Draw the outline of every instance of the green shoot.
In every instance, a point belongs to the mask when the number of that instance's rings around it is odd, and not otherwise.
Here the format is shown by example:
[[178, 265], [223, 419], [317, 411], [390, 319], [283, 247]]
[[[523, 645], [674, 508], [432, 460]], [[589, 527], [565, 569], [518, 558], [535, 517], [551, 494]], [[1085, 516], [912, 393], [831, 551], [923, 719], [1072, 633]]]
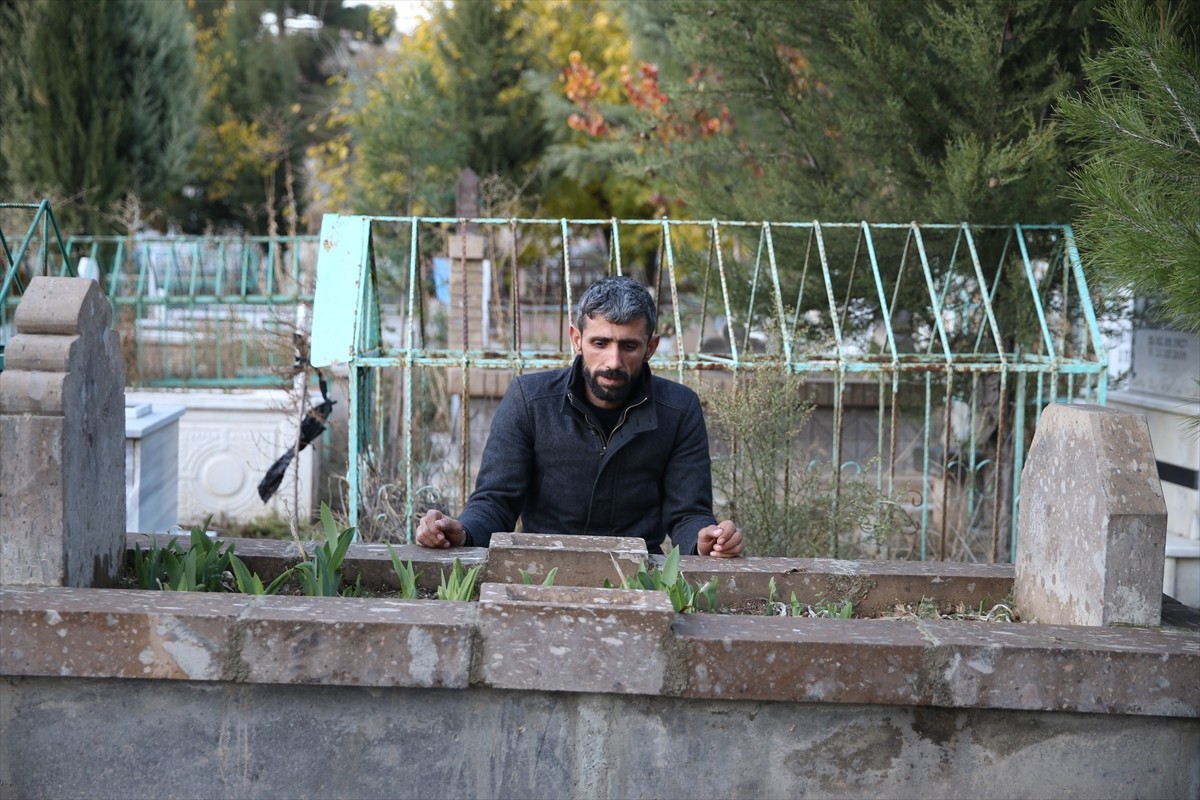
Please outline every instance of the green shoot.
[[292, 569], [286, 570], [278, 576], [269, 584], [265, 586], [257, 573], [251, 573], [243, 561], [235, 555], [231, 555], [230, 564], [235, 578], [238, 591], [244, 594], [253, 595], [274, 595], [284, 583], [292, 574]]
[[[699, 600], [703, 599], [710, 612], [716, 607], [717, 579], [713, 578], [701, 586], [694, 586], [688, 582], [679, 567], [680, 557], [679, 547], [675, 546], [668, 555], [660, 569], [657, 565], [648, 570], [644, 564], [640, 566], [638, 572], [632, 578], [625, 578], [618, 564], [617, 569], [623, 588], [637, 590], [666, 591], [674, 609], [678, 613], [692, 613], [699, 610]], [[607, 578], [603, 585], [607, 588], [613, 588], [611, 583]]]
[[[554, 583], [558, 569], [558, 567], [555, 567], [550, 570], [541, 584], [544, 586], [552, 586]], [[525, 585], [534, 585], [534, 580], [525, 570], [521, 569], [519, 572]]]
[[415, 572], [411, 560], [406, 563], [402, 563], [392, 547], [391, 543], [387, 543], [387, 547], [392, 561], [393, 567], [398, 579], [402, 599], [413, 599], [417, 597], [417, 586], [416, 582], [420, 572]]
[[138, 547], [134, 553], [134, 569], [138, 588], [177, 591], [225, 591], [231, 578], [229, 572], [233, 549], [232, 545], [226, 548], [221, 540], [210, 538], [205, 532], [211, 519], [193, 529], [190, 535], [190, 544], [186, 553], [176, 538], [171, 539], [166, 547], [159, 547], [156, 541], [148, 551]]
[[448, 580], [443, 571], [437, 593], [438, 599], [449, 600], [470, 601], [474, 595], [475, 583], [483, 565], [478, 565], [465, 572], [460, 560], [456, 557]]
[[358, 596], [361, 592], [361, 576], [354, 586], [340, 592], [343, 576], [341, 566], [354, 535], [355, 527], [346, 528], [339, 533], [329, 507], [323, 501], [320, 511], [322, 526], [326, 541], [315, 548], [313, 558], [302, 562], [293, 568], [306, 595], [313, 596]]

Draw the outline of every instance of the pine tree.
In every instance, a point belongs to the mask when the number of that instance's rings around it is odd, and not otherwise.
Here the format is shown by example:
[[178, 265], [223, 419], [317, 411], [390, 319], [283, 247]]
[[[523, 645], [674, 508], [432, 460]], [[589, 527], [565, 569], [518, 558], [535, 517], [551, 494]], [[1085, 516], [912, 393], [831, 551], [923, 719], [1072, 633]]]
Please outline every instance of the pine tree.
[[6, 168], [4, 192], [56, 197], [55, 211], [67, 232], [101, 233], [113, 226], [107, 214], [116, 201], [131, 192], [153, 203], [181, 186], [193, 137], [195, 114], [195, 83], [191, 42], [182, 2], [144, 3], [133, 0], [30, 0], [6, 6], [3, 43], [4, 75], [13, 77], [0, 92], [0, 148]]
[[467, 139], [466, 164], [482, 177], [497, 176], [516, 185], [523, 183], [529, 170], [545, 149], [547, 138], [537, 99], [522, 86], [522, 74], [533, 65], [533, 43], [526, 40], [516, 26], [525, 10], [521, 1], [489, 2], [479, 0], [441, 7], [437, 14], [441, 31], [435, 44], [443, 65], [448, 97]]
[[1167, 321], [1186, 331], [1200, 332], [1200, 50], [1195, 5], [1189, 19], [1183, 3], [1171, 10], [1165, 3], [1152, 6], [1143, 0], [1119, 0], [1103, 11], [1114, 30], [1113, 46], [1087, 62], [1088, 89], [1083, 94], [1063, 97], [1060, 109], [1071, 135], [1084, 144], [1086, 159], [1076, 174], [1071, 193], [1082, 209], [1076, 228], [1084, 261], [1107, 286], [1161, 301]]
[[667, 91], [702, 102], [721, 101], [733, 109], [734, 134], [675, 146], [657, 165], [678, 175], [699, 215], [748, 218], [909, 220], [995, 222], [1064, 220], [1070, 209], [1052, 188], [1066, 175], [1066, 150], [1056, 143], [1051, 112], [1055, 95], [1079, 79], [1080, 43], [1097, 30], [1087, 2], [1046, 3], [1035, 0], [980, 0], [971, 3], [901, 0], [880, 3], [824, 1], [762, 3], [715, 0], [702, 3], [674, 2], [667, 33], [680, 62], [713, 65], [720, 79], [699, 84], [676, 83]]

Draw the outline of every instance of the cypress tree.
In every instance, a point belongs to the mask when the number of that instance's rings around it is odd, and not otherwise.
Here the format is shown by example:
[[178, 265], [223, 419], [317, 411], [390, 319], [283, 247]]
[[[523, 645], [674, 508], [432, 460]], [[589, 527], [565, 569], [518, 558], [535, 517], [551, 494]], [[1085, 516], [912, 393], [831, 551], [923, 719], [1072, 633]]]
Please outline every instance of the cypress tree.
[[0, 95], [0, 148], [6, 168], [4, 194], [21, 193], [26, 200], [48, 195], [58, 199], [55, 210], [66, 232], [101, 233], [112, 227], [107, 215], [114, 202], [131, 192], [153, 203], [183, 183], [186, 157], [194, 135], [195, 83], [191, 41], [182, 2], [142, 3], [135, 0], [32, 0], [6, 6], [3, 43], [5, 76], [13, 76]]
[[440, 10], [441, 32], [437, 40], [437, 51], [444, 67], [450, 106], [467, 137], [466, 164], [483, 177], [497, 175], [518, 186], [525, 179], [528, 169], [541, 155], [548, 142], [537, 98], [522, 86], [523, 73], [534, 66], [529, 44], [516, 27], [523, 13], [522, 2], [479, 2], [458, 3]]

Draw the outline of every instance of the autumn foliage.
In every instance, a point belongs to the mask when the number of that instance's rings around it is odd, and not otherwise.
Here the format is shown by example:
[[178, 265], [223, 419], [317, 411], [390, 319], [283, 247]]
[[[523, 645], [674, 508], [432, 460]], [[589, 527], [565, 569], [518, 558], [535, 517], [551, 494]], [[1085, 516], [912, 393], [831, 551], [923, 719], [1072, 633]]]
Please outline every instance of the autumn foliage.
[[[639, 140], [653, 140], [666, 145], [677, 140], [703, 139], [732, 132], [734, 125], [732, 114], [724, 103], [705, 104], [700, 101], [705, 89], [721, 82], [720, 74], [708, 68], [696, 68], [687, 82], [691, 93], [685, 101], [672, 101], [661, 85], [658, 65], [640, 61], [635, 69], [626, 64], [621, 67], [620, 78], [623, 100], [641, 114], [647, 126], [635, 134]], [[606, 119], [599, 100], [605, 88], [596, 73], [583, 59], [578, 51], [573, 51], [560, 75], [564, 95], [579, 109], [568, 116], [567, 123], [571, 129], [583, 132], [593, 137], [609, 137], [618, 135], [620, 127]]]

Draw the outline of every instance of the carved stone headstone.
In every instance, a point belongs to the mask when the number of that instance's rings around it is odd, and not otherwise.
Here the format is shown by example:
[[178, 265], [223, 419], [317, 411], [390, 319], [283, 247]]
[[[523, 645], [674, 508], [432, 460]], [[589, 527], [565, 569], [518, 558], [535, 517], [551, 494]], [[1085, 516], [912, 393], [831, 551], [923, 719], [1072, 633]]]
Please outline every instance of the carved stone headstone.
[[1145, 417], [1099, 406], [1052, 404], [1043, 411], [1022, 475], [1015, 571], [1015, 601], [1023, 617], [1043, 623], [1085, 625], [1159, 625], [1161, 618], [1161, 595], [1166, 532], [1166, 509]]
[[124, 369], [118, 333], [111, 329], [112, 309], [96, 281], [82, 278], [34, 277], [15, 313], [16, 332], [5, 349], [5, 370], [0, 375], [0, 584], [93, 587], [113, 584], [125, 549], [125, 450]]

